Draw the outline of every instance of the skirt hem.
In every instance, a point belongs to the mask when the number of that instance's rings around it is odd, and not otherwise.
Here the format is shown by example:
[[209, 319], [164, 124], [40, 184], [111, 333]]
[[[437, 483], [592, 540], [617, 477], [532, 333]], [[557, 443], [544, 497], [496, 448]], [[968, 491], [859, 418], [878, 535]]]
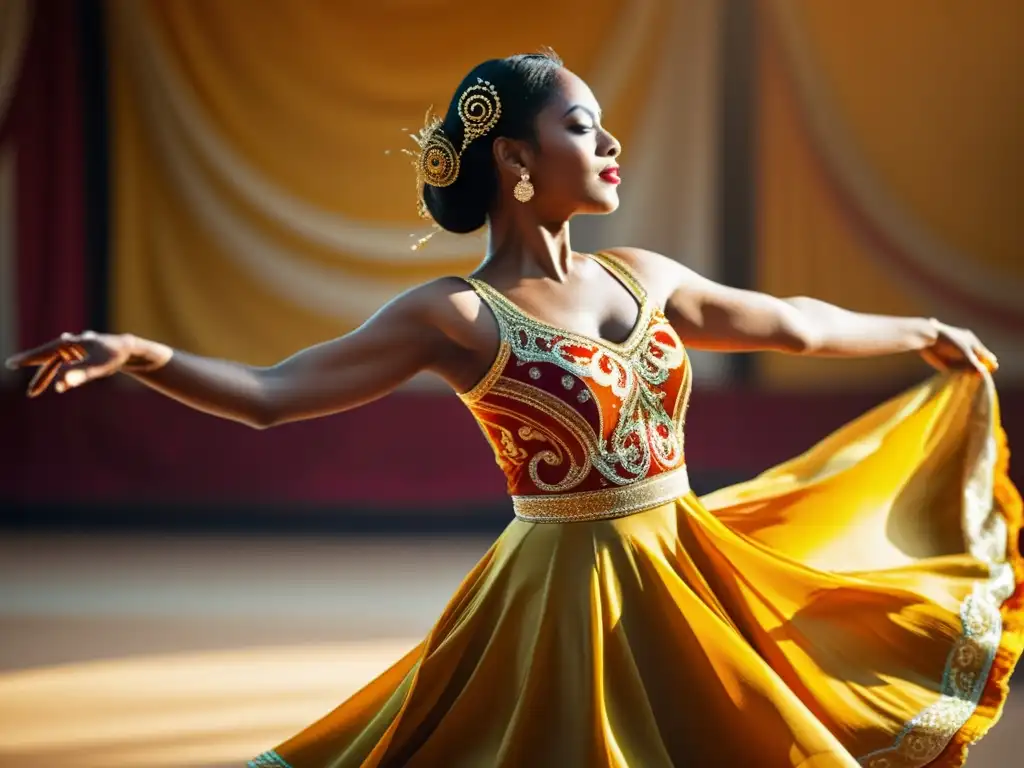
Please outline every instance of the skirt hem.
[[1009, 680], [1024, 650], [1024, 558], [1021, 553], [1020, 538], [1024, 520], [1024, 505], [1020, 494], [1009, 478], [1009, 452], [1005, 432], [1000, 428], [997, 433], [998, 453], [995, 471], [995, 497], [1006, 518], [1008, 534], [1007, 554], [1014, 571], [1016, 588], [1013, 594], [1002, 604], [1003, 634], [986, 684], [976, 709], [965, 725], [960, 728], [942, 754], [928, 764], [930, 768], [959, 768], [966, 762], [969, 747], [981, 739], [1000, 720], [1009, 691]]

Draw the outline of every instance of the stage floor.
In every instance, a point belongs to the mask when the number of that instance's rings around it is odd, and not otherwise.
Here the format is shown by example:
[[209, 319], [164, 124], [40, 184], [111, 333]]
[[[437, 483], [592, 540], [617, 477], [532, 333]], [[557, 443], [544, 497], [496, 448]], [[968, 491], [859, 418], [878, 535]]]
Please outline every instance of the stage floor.
[[[425, 634], [458, 584], [491, 542], [483, 539], [427, 539], [394, 540], [207, 536], [2, 534], [0, 546], [0, 765], [27, 768], [204, 768], [244, 765], [244, 761], [320, 717], [410, 648]], [[1024, 750], [1024, 691], [1017, 684], [999, 727], [971, 752], [970, 768], [1002, 768], [1017, 763]]]

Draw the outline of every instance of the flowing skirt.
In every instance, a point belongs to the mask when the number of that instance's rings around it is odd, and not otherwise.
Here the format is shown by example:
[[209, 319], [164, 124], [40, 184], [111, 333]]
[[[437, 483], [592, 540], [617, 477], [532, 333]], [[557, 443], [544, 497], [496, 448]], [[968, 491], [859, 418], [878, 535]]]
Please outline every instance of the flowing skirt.
[[432, 767], [668, 768], [687, 765], [909, 768], [962, 765], [968, 747], [999, 718], [1010, 674], [1024, 647], [1024, 564], [1020, 555], [1021, 499], [1007, 478], [1007, 452], [991, 378], [974, 372], [937, 376], [850, 423], [806, 453], [743, 484], [698, 499], [692, 495], [629, 517], [590, 523], [537, 524], [513, 520], [464, 581], [425, 640], [336, 710], [248, 765], [279, 768]]

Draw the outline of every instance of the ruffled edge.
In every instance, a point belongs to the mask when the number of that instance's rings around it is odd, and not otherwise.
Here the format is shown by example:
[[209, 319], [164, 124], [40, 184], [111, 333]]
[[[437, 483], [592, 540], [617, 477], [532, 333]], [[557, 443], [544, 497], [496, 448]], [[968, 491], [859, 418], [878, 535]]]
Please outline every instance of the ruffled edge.
[[1014, 592], [1000, 607], [1003, 623], [1003, 633], [985, 686], [974, 713], [958, 731], [942, 753], [927, 766], [937, 768], [958, 768], [966, 762], [970, 746], [980, 740], [1001, 717], [1009, 691], [1009, 680], [1024, 650], [1024, 562], [1020, 547], [1020, 538], [1024, 520], [1024, 505], [1021, 495], [1009, 477], [1009, 462], [1010, 454], [1006, 433], [998, 426], [995, 435], [998, 450], [995, 467], [994, 497], [1007, 524], [1007, 558], [1013, 569], [1016, 587]]

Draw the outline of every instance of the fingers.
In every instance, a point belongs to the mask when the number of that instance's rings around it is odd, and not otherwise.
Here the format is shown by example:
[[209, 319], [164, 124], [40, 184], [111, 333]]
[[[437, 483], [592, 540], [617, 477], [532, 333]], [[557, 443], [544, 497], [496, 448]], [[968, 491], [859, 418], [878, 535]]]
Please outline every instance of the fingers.
[[974, 333], [970, 333], [971, 349], [980, 362], [980, 364], [992, 372], [998, 369], [998, 360], [995, 355], [980, 340]]
[[998, 361], [996, 357], [980, 340], [973, 332], [965, 329], [961, 333], [965, 354], [977, 370], [986, 370], [993, 372], [998, 369]]
[[91, 381], [109, 376], [117, 372], [119, 365], [115, 363], [87, 366], [85, 360], [66, 365], [65, 370], [58, 380], [54, 387], [56, 392], [62, 393]]
[[56, 355], [61, 347], [66, 345], [65, 337], [70, 337], [70, 334], [62, 334], [62, 336], [38, 347], [11, 356], [5, 362], [7, 368], [14, 369], [44, 364]]
[[73, 347], [59, 349], [50, 359], [45, 361], [38, 369], [27, 387], [27, 396], [36, 397], [48, 388], [59, 373], [62, 366], [85, 359], [84, 351]]
[[96, 340], [97, 336], [93, 331], [87, 331], [81, 334], [64, 333], [59, 337], [47, 343], [32, 349], [18, 353], [6, 359], [5, 366], [12, 370], [20, 368], [44, 365], [63, 350], [71, 350], [80, 359], [84, 357], [86, 353], [80, 342]]
[[67, 362], [73, 362], [85, 360], [87, 356], [86, 350], [75, 343], [61, 349], [61, 354], [67, 357]]
[[986, 368], [990, 372], [995, 372], [999, 367], [998, 359], [992, 352], [982, 345], [980, 345], [974, 348], [974, 353], [980, 361], [980, 364]]
[[5, 362], [9, 368], [38, 367], [28, 387], [28, 397], [36, 397], [52, 385], [56, 392], [61, 393], [93, 380], [109, 376], [118, 371], [124, 361], [124, 351], [109, 343], [106, 337], [91, 330], [78, 334], [63, 333], [60, 337], [33, 349], [14, 355]]
[[51, 359], [42, 364], [38, 369], [28, 385], [26, 393], [28, 397], [36, 397], [48, 388], [59, 372], [63, 361], [60, 355], [54, 355]]

